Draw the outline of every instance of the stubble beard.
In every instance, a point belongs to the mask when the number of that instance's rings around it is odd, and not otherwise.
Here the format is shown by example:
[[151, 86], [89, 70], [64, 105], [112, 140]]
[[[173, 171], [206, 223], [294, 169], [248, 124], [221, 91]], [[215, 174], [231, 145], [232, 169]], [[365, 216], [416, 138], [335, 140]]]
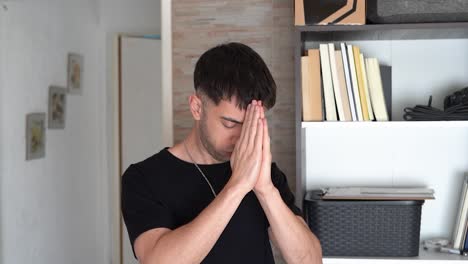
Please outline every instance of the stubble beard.
[[225, 162], [230, 160], [229, 157], [224, 156], [216, 150], [214, 144], [210, 143], [212, 142], [208, 131], [207, 123], [205, 118], [200, 119], [200, 132], [199, 134], [201, 143], [208, 153], [216, 160], [220, 162]]

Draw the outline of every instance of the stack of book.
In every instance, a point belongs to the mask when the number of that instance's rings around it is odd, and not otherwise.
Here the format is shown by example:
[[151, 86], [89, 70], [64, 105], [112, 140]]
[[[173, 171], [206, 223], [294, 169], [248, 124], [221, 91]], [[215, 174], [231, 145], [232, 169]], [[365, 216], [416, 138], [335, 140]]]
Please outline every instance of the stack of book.
[[389, 121], [391, 110], [391, 66], [380, 66], [377, 58], [365, 58], [358, 46], [341, 43], [340, 50], [336, 50], [333, 43], [326, 44], [319, 44], [319, 49], [308, 49], [306, 55], [301, 57], [302, 100], [303, 106], [303, 121]]
[[458, 250], [461, 252], [468, 252], [468, 231], [467, 233], [468, 225], [468, 174], [466, 174], [463, 183], [462, 191], [460, 199], [458, 214], [455, 225], [453, 235], [453, 239], [452, 241], [454, 249]]

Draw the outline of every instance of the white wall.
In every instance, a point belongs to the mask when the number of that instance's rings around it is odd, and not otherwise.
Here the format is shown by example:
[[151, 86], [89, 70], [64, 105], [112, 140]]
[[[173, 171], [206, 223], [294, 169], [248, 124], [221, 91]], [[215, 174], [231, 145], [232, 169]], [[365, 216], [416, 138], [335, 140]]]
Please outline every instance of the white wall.
[[[105, 263], [105, 246], [99, 226], [104, 222], [98, 206], [98, 179], [104, 177], [100, 144], [104, 128], [100, 93], [98, 51], [98, 5], [96, 0], [23, 0], [5, 2], [8, 11], [0, 7], [1, 25], [0, 29], [1, 87], [0, 107], [1, 177], [1, 237], [0, 262], [5, 264], [40, 263]], [[48, 85], [66, 85], [67, 53], [72, 51], [84, 54], [84, 90], [82, 96], [67, 96], [66, 126], [65, 130], [46, 130], [46, 156], [42, 159], [25, 161], [25, 117], [27, 113], [37, 111], [47, 112]]]
[[100, 24], [106, 32], [142, 33], [160, 33], [161, 25], [161, 0], [134, 0], [130, 1], [126, 0], [99, 0], [99, 10]]
[[[161, 33], [161, 2], [157, 0], [81, 0], [22, 0], [18, 1], [0, 1], [7, 9], [0, 8], [0, 215], [0, 263], [118, 263], [118, 242], [115, 231], [114, 215], [120, 216], [120, 211], [113, 207], [118, 197], [114, 156], [115, 152], [114, 119], [115, 95], [112, 82], [112, 38], [117, 33]], [[47, 93], [49, 84], [66, 85], [66, 55], [68, 51], [80, 52], [85, 56], [84, 91], [83, 96], [68, 96], [66, 130], [46, 130], [46, 158], [27, 162], [24, 158], [25, 140], [25, 114], [34, 111], [47, 111]], [[169, 50], [162, 58], [170, 69], [170, 36], [163, 39], [163, 50]], [[171, 83], [171, 71], [164, 68], [163, 85], [169, 87]], [[164, 91], [163, 97], [172, 103], [171, 94]], [[170, 0], [163, 0], [163, 4], [170, 13]], [[170, 23], [166, 23], [165, 33], [170, 35]], [[172, 119], [170, 110], [166, 118]], [[170, 14], [165, 17], [170, 21]], [[170, 102], [168, 109], [172, 109]]]

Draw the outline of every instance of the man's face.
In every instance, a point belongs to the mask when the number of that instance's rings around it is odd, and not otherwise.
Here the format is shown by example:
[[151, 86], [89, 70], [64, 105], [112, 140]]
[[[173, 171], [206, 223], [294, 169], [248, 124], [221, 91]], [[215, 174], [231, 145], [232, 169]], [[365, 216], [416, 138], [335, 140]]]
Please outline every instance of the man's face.
[[212, 157], [218, 161], [223, 162], [230, 160], [231, 155], [236, 143], [239, 139], [246, 111], [236, 107], [236, 99], [231, 99], [231, 101], [223, 100], [216, 106], [211, 100], [204, 98], [205, 102], [203, 104], [202, 116], [200, 120], [200, 138], [203, 145]]

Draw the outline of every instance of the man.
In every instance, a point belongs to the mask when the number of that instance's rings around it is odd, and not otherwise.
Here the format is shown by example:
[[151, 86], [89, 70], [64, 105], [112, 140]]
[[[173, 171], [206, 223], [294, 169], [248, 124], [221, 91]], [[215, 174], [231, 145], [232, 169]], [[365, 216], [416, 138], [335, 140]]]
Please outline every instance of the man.
[[287, 184], [286, 177], [271, 160], [270, 139], [264, 111], [274, 106], [276, 97], [276, 85], [265, 63], [257, 53], [247, 46], [239, 43], [229, 43], [212, 48], [202, 55], [196, 65], [194, 75], [195, 93], [189, 97], [190, 110], [195, 122], [190, 134], [181, 142], [170, 148], [165, 148], [148, 159], [130, 166], [122, 177], [122, 210], [134, 253], [140, 263], [274, 263], [270, 240], [277, 246], [288, 263], [321, 263], [321, 250], [319, 242], [302, 219], [300, 210], [294, 205], [294, 197]]

